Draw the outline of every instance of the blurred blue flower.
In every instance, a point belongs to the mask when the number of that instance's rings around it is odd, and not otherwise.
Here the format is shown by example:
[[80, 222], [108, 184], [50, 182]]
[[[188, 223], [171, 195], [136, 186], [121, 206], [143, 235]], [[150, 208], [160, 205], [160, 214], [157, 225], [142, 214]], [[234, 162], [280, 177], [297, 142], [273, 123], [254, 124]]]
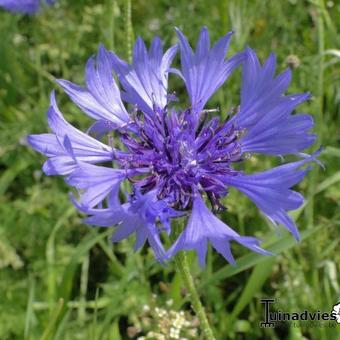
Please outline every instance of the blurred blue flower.
[[[30, 14], [30, 15], [34, 14], [39, 11], [41, 1], [39, 0], [0, 0], [0, 7], [2, 7], [6, 10], [16, 13]], [[44, 0], [45, 3], [49, 5], [53, 4], [56, 0]]]
[[[203, 27], [194, 52], [181, 31], [176, 30], [180, 43], [163, 53], [162, 41], [155, 37], [148, 51], [140, 37], [136, 42], [131, 66], [101, 45], [97, 56], [89, 59], [85, 71], [86, 87], [80, 86], [65, 80], [57, 81], [78, 107], [95, 121], [86, 132], [81, 132], [66, 121], [59, 110], [53, 92], [47, 120], [53, 133], [28, 136], [31, 147], [49, 157], [42, 168], [46, 175], [66, 175], [66, 182], [79, 191], [79, 201], [72, 195], [72, 200], [78, 209], [87, 214], [86, 223], [105, 227], [116, 225], [113, 241], [118, 241], [136, 233], [136, 251], [147, 241], [160, 261], [171, 258], [177, 251], [193, 249], [197, 252], [200, 264], [204, 266], [208, 243], [231, 263], [235, 263], [230, 248], [230, 242], [235, 241], [257, 253], [268, 254], [254, 237], [242, 236], [214, 216], [224, 209], [222, 201], [232, 187], [245, 194], [274, 225], [283, 224], [298, 240], [299, 234], [295, 224], [286, 212], [299, 208], [303, 202], [303, 197], [291, 188], [302, 180], [309, 168], [305, 165], [315, 159], [317, 153], [311, 156], [299, 152], [315, 143], [316, 136], [307, 132], [314, 126], [312, 116], [305, 114], [292, 114], [296, 107], [308, 99], [310, 94], [284, 95], [291, 80], [290, 69], [275, 77], [276, 60], [272, 54], [262, 66], [253, 50], [249, 48], [228, 59], [225, 58], [232, 33], [226, 34], [211, 48], [207, 29]], [[242, 82], [239, 108], [231, 111], [226, 120], [211, 116], [212, 111], [204, 108], [212, 95], [219, 89], [237, 66], [242, 66]], [[233, 166], [247, 160], [249, 154], [262, 154], [280, 156], [292, 154], [300, 159], [259, 173], [247, 174]], [[168, 91], [168, 73], [178, 75], [184, 82], [190, 103], [185, 109], [178, 108], [176, 96]], [[187, 225], [168, 251], [164, 249], [161, 240], [161, 233], [171, 234], [171, 219], [188, 217]], [[181, 68], [177, 69], [170, 66], [179, 48]], [[123, 180], [130, 184], [131, 191], [124, 196], [120, 191]], [[122, 85], [120, 90], [113, 76], [113, 70]]]

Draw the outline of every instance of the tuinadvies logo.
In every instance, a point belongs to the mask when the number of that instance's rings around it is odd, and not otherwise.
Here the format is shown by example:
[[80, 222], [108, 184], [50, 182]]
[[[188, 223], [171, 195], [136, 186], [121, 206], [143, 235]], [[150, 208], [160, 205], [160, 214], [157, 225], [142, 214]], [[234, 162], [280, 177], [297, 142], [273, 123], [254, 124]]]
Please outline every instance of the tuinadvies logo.
[[[270, 305], [276, 301], [273, 299], [261, 299], [261, 303], [264, 304], [264, 320], [260, 324], [260, 328], [267, 327], [275, 327], [277, 322], [303, 321], [304, 322], [308, 320], [309, 324], [306, 323], [302, 324], [301, 322], [301, 326], [305, 325], [311, 327], [335, 327], [335, 323], [333, 321], [340, 323], [340, 302], [333, 306], [332, 312], [323, 312], [319, 310], [315, 311], [310, 311], [306, 310], [297, 312], [286, 312], [278, 310], [274, 311], [274, 312], [270, 310]], [[329, 323], [325, 324], [324, 321], [332, 321]], [[295, 327], [298, 325], [294, 322], [293, 326]]]

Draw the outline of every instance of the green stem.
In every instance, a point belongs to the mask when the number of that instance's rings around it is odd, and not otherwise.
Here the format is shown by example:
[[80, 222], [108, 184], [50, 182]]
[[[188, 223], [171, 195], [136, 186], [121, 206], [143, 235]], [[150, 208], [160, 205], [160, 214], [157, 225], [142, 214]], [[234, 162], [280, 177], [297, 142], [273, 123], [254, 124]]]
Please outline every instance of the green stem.
[[[317, 101], [318, 101], [316, 117], [316, 124], [318, 139], [318, 144], [322, 146], [323, 130], [323, 107], [324, 85], [324, 62], [325, 40], [324, 30], [323, 11], [324, 7], [323, 0], [319, 0], [316, 2], [317, 18], [317, 29], [318, 51], [317, 79]], [[317, 183], [318, 183], [319, 167], [315, 167], [311, 172], [310, 178], [310, 182], [308, 194], [308, 205], [306, 208], [306, 215], [309, 229], [314, 227], [314, 194]]]
[[215, 340], [212, 330], [210, 326], [203, 306], [201, 302], [197, 291], [194, 282], [193, 278], [191, 274], [186, 254], [183, 250], [175, 255], [175, 262], [178, 270], [181, 276], [183, 282], [190, 295], [190, 299], [193, 308], [200, 322], [200, 326], [204, 334], [206, 340]]
[[114, 49], [115, 41], [114, 43], [115, 27], [115, 11], [116, 1], [114, 0], [110, 0], [109, 3], [109, 12], [108, 10], [109, 16], [109, 41], [108, 46], [111, 51], [115, 50]]
[[130, 64], [132, 61], [132, 47], [133, 35], [132, 20], [132, 16], [131, 12], [132, 12], [131, 4], [131, 0], [125, 0], [124, 6], [126, 7], [124, 8], [125, 14], [125, 24], [126, 44], [126, 48], [127, 58]]
[[318, 72], [318, 93], [319, 101], [318, 99], [319, 104], [318, 113], [318, 139], [320, 144], [322, 143], [323, 131], [323, 111], [324, 107], [323, 106], [324, 84], [324, 71], [325, 65], [324, 67], [325, 55], [325, 39], [324, 22], [324, 18], [323, 18], [325, 10], [323, 0], [319, 0], [318, 3], [317, 21], [318, 43], [318, 55], [319, 59]]
[[[316, 125], [319, 145], [322, 145], [323, 131], [323, 110], [324, 82], [324, 57], [325, 45], [324, 22], [323, 18], [324, 6], [323, 0], [318, 0], [315, 2], [317, 14], [317, 29], [318, 51], [317, 80], [317, 111], [315, 116], [316, 120]], [[314, 198], [319, 176], [319, 167], [314, 167], [311, 172], [310, 177], [310, 181], [308, 193], [308, 204], [305, 211], [306, 215], [307, 225], [308, 228], [315, 228], [315, 205]], [[314, 291], [320, 291], [320, 280], [317, 262], [320, 257], [319, 254], [319, 246], [315, 242], [311, 241], [309, 245], [311, 267], [314, 269], [311, 272], [311, 281], [314, 287]], [[319, 296], [314, 296], [314, 299], [319, 299]]]

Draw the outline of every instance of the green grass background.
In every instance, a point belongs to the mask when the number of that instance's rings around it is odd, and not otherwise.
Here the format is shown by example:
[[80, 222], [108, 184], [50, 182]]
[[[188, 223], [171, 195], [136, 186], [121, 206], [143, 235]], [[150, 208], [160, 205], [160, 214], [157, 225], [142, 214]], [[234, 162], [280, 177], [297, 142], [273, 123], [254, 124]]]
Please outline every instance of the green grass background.
[[[239, 246], [232, 247], [239, 266], [233, 267], [209, 249], [207, 269], [201, 272], [193, 256], [191, 260], [192, 270], [217, 339], [337, 339], [339, 327], [295, 328], [284, 322], [274, 329], [260, 329], [259, 324], [263, 317], [261, 298], [276, 298], [273, 309], [287, 311], [318, 310], [330, 312], [334, 304], [340, 301], [339, 275], [340, 257], [339, 246], [340, 186], [339, 156], [340, 70], [340, 3], [336, 1], [213, 0], [171, 1], [140, 0], [132, 1], [132, 12], [127, 1], [60, 0], [55, 7], [46, 8], [37, 16], [29, 17], [0, 12], [0, 339], [118, 339], [136, 338], [151, 332], [169, 334], [163, 339], [169, 339], [170, 317], [163, 318], [161, 310], [176, 316], [181, 310], [188, 321], [182, 334], [191, 339], [200, 339], [196, 320], [190, 309], [190, 300], [171, 262], [165, 268], [156, 263], [148, 247], [137, 253], [132, 252], [133, 239], [112, 245], [109, 239], [112, 230], [93, 229], [81, 223], [81, 217], [68, 201], [68, 189], [61, 178], [44, 176], [40, 170], [44, 158], [28, 148], [25, 142], [26, 134], [46, 132], [47, 128], [45, 115], [51, 90], [57, 88], [53, 78], [62, 78], [82, 83], [86, 58], [95, 53], [100, 42], [123, 57], [129, 58], [132, 40], [139, 34], [149, 43], [155, 34], [161, 36], [167, 46], [176, 42], [173, 26], [181, 27], [192, 43], [196, 41], [201, 26], [207, 25], [213, 40], [232, 29], [236, 31], [231, 44], [231, 54], [248, 45], [255, 49], [263, 62], [272, 50], [277, 54], [279, 72], [287, 68], [287, 57], [297, 56], [300, 65], [294, 69], [290, 93], [312, 91], [313, 98], [299, 109], [314, 115], [319, 140], [314, 149], [323, 144], [324, 150], [320, 158], [325, 165], [325, 170], [315, 167], [298, 188], [308, 199], [303, 207], [293, 213], [302, 235], [302, 240], [298, 245], [282, 228], [279, 235], [262, 217], [252, 203], [233, 190], [226, 200], [228, 211], [221, 218], [242, 234], [253, 235], [263, 238], [265, 247], [278, 255], [270, 258], [253, 254]], [[223, 88], [209, 102], [209, 107], [221, 107], [221, 116], [238, 103], [240, 73], [236, 72]], [[62, 92], [58, 90], [58, 101], [68, 120], [77, 126], [85, 127], [89, 122]], [[253, 157], [247, 164], [247, 171], [263, 170], [280, 161], [263, 157]], [[179, 95], [184, 87], [175, 81], [172, 85], [180, 86]], [[148, 339], [158, 339], [149, 333]]]

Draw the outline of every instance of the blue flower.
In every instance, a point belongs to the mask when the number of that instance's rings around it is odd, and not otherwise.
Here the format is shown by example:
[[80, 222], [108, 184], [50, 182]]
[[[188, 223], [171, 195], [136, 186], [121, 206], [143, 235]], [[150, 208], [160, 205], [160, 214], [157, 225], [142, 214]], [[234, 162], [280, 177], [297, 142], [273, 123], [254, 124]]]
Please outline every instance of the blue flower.
[[[39, 11], [40, 7], [40, 0], [0, 0], [0, 7], [2, 7], [6, 10], [16, 13], [30, 14], [30, 15], [34, 14]], [[56, 1], [54, 0], [44, 0], [45, 4], [51, 5]]]
[[[200, 265], [204, 266], [208, 242], [230, 263], [235, 263], [229, 244], [234, 241], [257, 253], [269, 255], [256, 238], [241, 235], [219, 220], [216, 214], [225, 208], [221, 201], [233, 187], [245, 194], [274, 225], [282, 224], [299, 240], [299, 232], [288, 212], [301, 206], [304, 198], [291, 188], [301, 181], [309, 169], [308, 163], [316, 160], [318, 152], [310, 156], [300, 152], [314, 143], [316, 136], [308, 132], [313, 126], [312, 117], [306, 114], [292, 114], [297, 106], [309, 98], [309, 94], [284, 95], [292, 78], [289, 70], [275, 77], [276, 60], [272, 54], [262, 66], [253, 50], [249, 48], [227, 59], [226, 55], [232, 33], [226, 34], [211, 48], [207, 29], [203, 28], [194, 51], [181, 31], [176, 30], [180, 43], [164, 52], [160, 38], [154, 38], [149, 51], [140, 37], [135, 44], [132, 64], [128, 64], [113, 53], [100, 46], [96, 57], [90, 57], [86, 67], [86, 86], [79, 86], [63, 79], [58, 82], [74, 103], [94, 121], [85, 134], [66, 122], [57, 106], [53, 92], [47, 118], [52, 133], [28, 136], [32, 148], [49, 157], [42, 168], [47, 175], [64, 175], [67, 183], [78, 190], [79, 198], [71, 197], [78, 210], [88, 215], [84, 223], [106, 227], [117, 226], [112, 240], [116, 242], [136, 234], [135, 251], [148, 242], [159, 261], [169, 259], [180, 250], [196, 250]], [[208, 119], [212, 110], [204, 109], [210, 97], [219, 89], [238, 66], [242, 67], [240, 107], [223, 122], [218, 116]], [[294, 155], [300, 159], [262, 172], [249, 174], [243, 172], [234, 164], [246, 161], [249, 154], [261, 154], [277, 156]], [[168, 89], [168, 74], [179, 76], [184, 82], [190, 103], [188, 107], [181, 109], [171, 103], [176, 99]], [[171, 234], [171, 221], [179, 217], [187, 220], [187, 225], [169, 249], [165, 250], [162, 244], [162, 233]], [[179, 50], [181, 69], [173, 68], [171, 63]], [[122, 181], [129, 183], [130, 191], [124, 195], [120, 190]], [[118, 87], [113, 72], [121, 83], [122, 89]]]

